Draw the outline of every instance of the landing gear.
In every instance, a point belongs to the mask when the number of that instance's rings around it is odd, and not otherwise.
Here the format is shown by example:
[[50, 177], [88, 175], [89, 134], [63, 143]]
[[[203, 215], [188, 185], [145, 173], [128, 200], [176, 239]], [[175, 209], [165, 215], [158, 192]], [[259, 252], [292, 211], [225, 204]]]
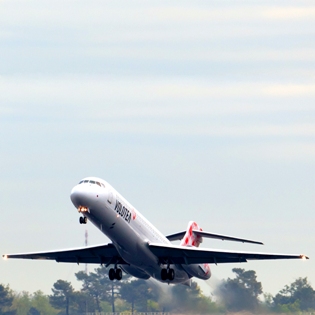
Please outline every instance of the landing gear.
[[85, 217], [80, 217], [79, 219], [79, 223], [82, 224], [86, 224], [87, 222], [87, 217], [83, 216]]
[[115, 274], [116, 278], [118, 281], [122, 279], [122, 271], [119, 267], [118, 270], [117, 268]]
[[174, 269], [170, 268], [168, 271], [168, 279], [171, 281], [173, 281], [175, 277], [175, 273]]
[[122, 270], [119, 268], [115, 269], [113, 268], [111, 268], [108, 275], [110, 280], [112, 281], [116, 279], [117, 281], [118, 279], [118, 281], [122, 279]]
[[166, 280], [168, 279], [167, 274], [167, 269], [163, 268], [161, 271], [161, 280], [165, 281]]
[[163, 268], [161, 271], [161, 280], [166, 281], [166, 280], [173, 281], [175, 277], [175, 273], [174, 269], [170, 268]]
[[109, 277], [109, 279], [112, 281], [115, 279], [116, 275], [115, 271], [112, 267], [109, 271], [109, 275], [108, 273]]

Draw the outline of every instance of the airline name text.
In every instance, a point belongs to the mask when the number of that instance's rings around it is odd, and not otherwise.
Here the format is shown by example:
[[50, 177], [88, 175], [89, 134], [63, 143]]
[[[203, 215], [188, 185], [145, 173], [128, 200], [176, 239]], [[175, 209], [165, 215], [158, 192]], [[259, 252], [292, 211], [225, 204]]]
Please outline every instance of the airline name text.
[[115, 208], [114, 210], [123, 218], [129, 223], [130, 223], [131, 219], [131, 211], [130, 211], [124, 206], [123, 206], [121, 202], [116, 199], [116, 203]]

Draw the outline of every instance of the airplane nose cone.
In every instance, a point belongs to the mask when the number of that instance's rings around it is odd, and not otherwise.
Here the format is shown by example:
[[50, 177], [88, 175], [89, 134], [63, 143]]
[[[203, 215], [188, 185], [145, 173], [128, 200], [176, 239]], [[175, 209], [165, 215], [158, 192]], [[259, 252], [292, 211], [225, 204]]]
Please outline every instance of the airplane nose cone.
[[101, 187], [95, 184], [94, 185], [86, 184], [81, 184], [83, 183], [76, 185], [72, 190], [70, 196], [70, 198], [74, 206], [79, 210], [80, 206], [81, 207], [88, 209], [92, 209], [96, 207], [100, 203], [100, 199], [104, 198], [104, 192]]
[[79, 193], [75, 186], [71, 191], [70, 198], [74, 206], [77, 208], [80, 206], [79, 201], [80, 194]]
[[72, 190], [70, 196], [70, 198], [74, 206], [77, 208], [80, 206], [88, 206], [89, 200], [89, 195], [81, 186], [77, 185]]

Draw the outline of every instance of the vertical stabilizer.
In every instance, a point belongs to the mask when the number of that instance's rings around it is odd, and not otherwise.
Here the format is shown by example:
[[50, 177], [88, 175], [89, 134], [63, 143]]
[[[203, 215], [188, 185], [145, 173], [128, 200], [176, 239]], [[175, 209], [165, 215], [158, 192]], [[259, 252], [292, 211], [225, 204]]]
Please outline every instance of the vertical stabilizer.
[[192, 246], [199, 247], [200, 243], [202, 243], [202, 238], [201, 236], [197, 236], [193, 231], [194, 230], [202, 231], [202, 230], [196, 222], [192, 221], [191, 220], [188, 224], [188, 226], [184, 237], [181, 241], [180, 245], [183, 246]]

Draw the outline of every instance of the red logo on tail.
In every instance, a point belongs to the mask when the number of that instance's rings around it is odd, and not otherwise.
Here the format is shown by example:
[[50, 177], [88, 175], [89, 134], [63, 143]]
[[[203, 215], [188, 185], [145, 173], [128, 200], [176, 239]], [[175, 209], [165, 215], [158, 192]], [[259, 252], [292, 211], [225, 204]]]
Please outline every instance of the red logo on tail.
[[202, 237], [195, 234], [193, 231], [194, 230], [202, 231], [202, 230], [195, 221], [190, 221], [188, 224], [187, 230], [185, 235], [181, 242], [181, 245], [184, 246], [192, 246], [199, 247], [199, 246], [202, 241]]

